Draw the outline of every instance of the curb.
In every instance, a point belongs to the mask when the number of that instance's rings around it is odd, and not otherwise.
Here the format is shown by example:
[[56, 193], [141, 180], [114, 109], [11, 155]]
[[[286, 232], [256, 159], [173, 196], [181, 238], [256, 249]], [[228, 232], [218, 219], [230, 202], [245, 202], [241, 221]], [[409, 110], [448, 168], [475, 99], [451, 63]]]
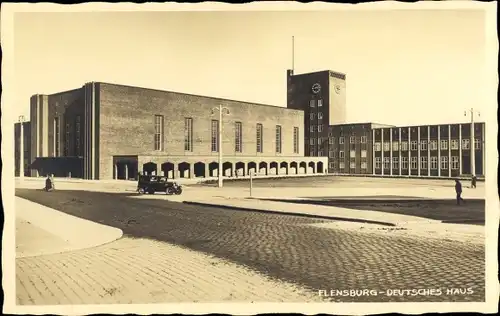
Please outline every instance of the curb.
[[268, 214], [284, 215], [297, 216], [301, 217], [322, 219], [342, 221], [381, 225], [383, 226], [396, 227], [397, 225], [392, 223], [386, 222], [367, 220], [360, 219], [339, 217], [319, 215], [301, 213], [297, 213], [281, 211], [266, 210], [262, 209], [257, 209], [246, 207], [232, 206], [201, 202], [186, 201], [181, 202], [184, 204], [197, 206], [214, 207], [225, 209], [236, 210], [251, 212], [270, 213]]
[[[423, 198], [418, 197], [414, 199], [353, 199], [349, 198], [335, 199], [325, 199], [317, 198], [289, 199], [281, 199], [265, 198], [249, 197], [248, 199], [260, 200], [278, 202], [292, 203], [299, 204], [330, 205], [327, 203], [348, 204], [358, 204], [381, 203], [391, 203], [395, 204], [402, 203], [427, 202], [453, 202], [456, 200], [452, 199], [447, 200], [436, 198]], [[466, 202], [484, 202], [486, 199], [475, 198], [471, 198], [466, 200]]]

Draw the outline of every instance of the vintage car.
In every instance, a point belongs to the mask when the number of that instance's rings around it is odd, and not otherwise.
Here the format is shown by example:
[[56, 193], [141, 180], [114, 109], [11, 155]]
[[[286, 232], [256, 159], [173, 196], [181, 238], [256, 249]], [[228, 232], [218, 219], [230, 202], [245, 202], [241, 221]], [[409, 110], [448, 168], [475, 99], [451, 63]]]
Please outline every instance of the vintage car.
[[157, 192], [164, 192], [168, 195], [180, 195], [182, 192], [182, 186], [174, 181], [168, 181], [168, 178], [164, 176], [156, 176], [140, 175], [138, 181], [137, 192], [140, 194], [153, 194]]

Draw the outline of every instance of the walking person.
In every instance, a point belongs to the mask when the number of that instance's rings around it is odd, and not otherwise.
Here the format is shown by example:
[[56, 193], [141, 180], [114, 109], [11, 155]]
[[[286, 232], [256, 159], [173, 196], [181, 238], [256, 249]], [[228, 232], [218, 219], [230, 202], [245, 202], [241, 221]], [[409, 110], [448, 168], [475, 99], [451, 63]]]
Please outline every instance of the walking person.
[[476, 175], [473, 175], [472, 177], [471, 184], [471, 188], [476, 188], [476, 185], [477, 179]]
[[464, 199], [461, 197], [462, 191], [462, 186], [459, 180], [457, 179], [454, 181], [456, 182], [455, 187], [456, 195], [457, 205], [460, 205], [460, 201], [463, 201], [461, 202], [465, 203]]

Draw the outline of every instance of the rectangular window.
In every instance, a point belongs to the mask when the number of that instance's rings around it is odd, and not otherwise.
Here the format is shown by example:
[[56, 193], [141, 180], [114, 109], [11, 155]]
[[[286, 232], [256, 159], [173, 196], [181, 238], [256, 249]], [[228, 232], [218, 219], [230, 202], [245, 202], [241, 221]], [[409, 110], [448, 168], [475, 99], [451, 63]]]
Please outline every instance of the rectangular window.
[[257, 147], [256, 149], [258, 153], [262, 153], [263, 151], [263, 125], [259, 123], [257, 123], [256, 128], [256, 141]]
[[441, 140], [440, 144], [441, 150], [447, 150], [448, 148], [448, 141], [446, 140]]
[[70, 147], [70, 124], [68, 123], [66, 123], [65, 128], [65, 141], [64, 152], [64, 156], [68, 156], [70, 155], [69, 151]]
[[322, 139], [321, 137], [318, 137], [317, 142], [318, 145], [321, 145], [323, 140]]
[[401, 168], [406, 170], [407, 168], [408, 170], [408, 157], [401, 157]]
[[162, 115], [155, 115], [155, 124], [154, 145], [154, 150], [158, 151], [162, 151], [163, 149], [163, 130], [164, 132], [163, 124], [164, 120]]
[[367, 136], [361, 136], [361, 139], [360, 140], [362, 144], [366, 144], [367, 142]]
[[54, 126], [55, 132], [54, 141], [55, 157], [59, 157], [60, 155], [60, 124], [59, 117], [55, 117], [54, 120]]
[[276, 145], [275, 149], [276, 153], [281, 153], [282, 151], [282, 128], [280, 125], [276, 125]]
[[367, 169], [367, 163], [365, 162], [361, 162], [361, 169]]
[[428, 162], [427, 157], [422, 157], [424, 156], [420, 157], [421, 163], [421, 169], [426, 169], [428, 168], [427, 164], [428, 166]]
[[335, 163], [334, 162], [330, 162], [329, 164], [329, 168], [331, 169], [335, 169]]
[[441, 159], [441, 169], [448, 169], [448, 157], [446, 156], [442, 156]]
[[451, 168], [454, 170], [458, 170], [459, 168], [459, 157], [457, 156], [452, 156], [451, 159]]
[[313, 108], [315, 107], [315, 100], [310, 100], [310, 107]]
[[384, 151], [390, 151], [390, 143], [388, 142], [384, 142], [383, 145]]
[[422, 140], [421, 143], [421, 150], [427, 150], [427, 142], [426, 140]]
[[315, 120], [315, 113], [310, 113], [310, 120]]
[[437, 141], [435, 140], [431, 140], [430, 144], [429, 145], [429, 149], [432, 151], [434, 151], [438, 149]]
[[481, 143], [480, 139], [476, 139], [475, 138], [474, 143], [475, 150], [480, 150], [481, 148]]
[[355, 157], [355, 150], [350, 150], [350, 157], [353, 158]]
[[392, 164], [393, 169], [398, 169], [399, 167], [399, 158], [397, 157], [393, 157], [393, 166]]
[[329, 144], [332, 145], [336, 142], [333, 141], [336, 140], [332, 137], [330, 137], [329, 140]]
[[339, 165], [339, 169], [343, 170], [345, 167], [345, 163], [344, 162], [340, 162]]
[[298, 152], [299, 154], [299, 127], [294, 127], [293, 131], [293, 152], [297, 154]]
[[367, 156], [367, 151], [365, 150], [361, 150], [361, 158], [366, 158]]
[[356, 137], [354, 136], [350, 136], [350, 142], [351, 144], [355, 144], [356, 142]]
[[316, 102], [318, 102], [318, 107], [322, 107], [322, 99], [320, 99]]
[[459, 148], [459, 144], [458, 140], [454, 139], [450, 141], [452, 142], [451, 143], [450, 146], [452, 150], [458, 150]]
[[235, 122], [235, 152], [237, 152], [241, 153], [242, 151], [242, 123], [240, 122]]
[[345, 140], [343, 136], [339, 138], [339, 144], [344, 144], [344, 140]]
[[388, 157], [384, 157], [384, 162], [383, 160], [384, 165], [384, 169], [390, 169], [390, 158]]
[[418, 169], [418, 162], [417, 157], [411, 157], [411, 169]]
[[314, 149], [311, 149], [310, 152], [310, 156], [314, 156]]
[[322, 132], [323, 130], [323, 125], [318, 125], [318, 132]]
[[343, 159], [345, 156], [345, 155], [344, 151], [339, 151], [339, 158]]
[[394, 151], [398, 151], [399, 149], [399, 142], [397, 141], [393, 141], [392, 144], [392, 150]]
[[331, 158], [335, 158], [335, 152], [333, 151], [329, 151], [329, 157]]
[[436, 157], [431, 157], [430, 163], [430, 167], [433, 171], [434, 170], [438, 168], [438, 158]]
[[318, 119], [322, 119], [323, 117], [323, 116], [322, 112], [319, 112], [317, 113]]
[[378, 152], [381, 151], [381, 144], [380, 142], [377, 142], [374, 144], [375, 150], [376, 151]]
[[323, 156], [323, 151], [321, 150], [318, 151], [318, 156], [321, 157]]
[[314, 138], [310, 138], [310, 144], [311, 146], [315, 145], [316, 141]]
[[404, 141], [402, 142], [401, 143], [401, 151], [408, 151], [408, 142]]
[[462, 149], [470, 149], [470, 140], [468, 139], [462, 139]]
[[81, 118], [80, 116], [76, 116], [75, 129], [75, 150], [76, 156], [81, 156], [80, 144], [81, 140]]
[[193, 119], [191, 118], [185, 118], [184, 145], [184, 150], [187, 151], [192, 152], [193, 150]]
[[314, 125], [310, 125], [310, 132], [315, 132], [316, 126]]
[[355, 169], [356, 167], [356, 163], [353, 161], [351, 161], [350, 164], [350, 169]]
[[376, 157], [375, 160], [375, 167], [376, 169], [380, 169], [381, 167], [381, 157]]
[[214, 152], [218, 152], [219, 150], [219, 121], [217, 120], [212, 120], [211, 123], [211, 151]]
[[417, 141], [411, 141], [410, 145], [410, 149], [413, 150], [418, 150], [418, 145]]

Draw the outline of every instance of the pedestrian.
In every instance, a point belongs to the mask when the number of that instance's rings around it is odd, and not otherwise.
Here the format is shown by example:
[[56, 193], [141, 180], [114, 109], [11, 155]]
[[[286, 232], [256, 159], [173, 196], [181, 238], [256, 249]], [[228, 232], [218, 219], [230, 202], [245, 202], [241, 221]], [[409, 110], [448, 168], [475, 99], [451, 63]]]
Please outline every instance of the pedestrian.
[[454, 181], [456, 182], [455, 187], [456, 195], [457, 205], [460, 205], [460, 201], [465, 202], [461, 196], [462, 192], [462, 186], [459, 180], [457, 179]]
[[471, 184], [471, 188], [476, 188], [477, 177], [474, 175], [472, 177]]

